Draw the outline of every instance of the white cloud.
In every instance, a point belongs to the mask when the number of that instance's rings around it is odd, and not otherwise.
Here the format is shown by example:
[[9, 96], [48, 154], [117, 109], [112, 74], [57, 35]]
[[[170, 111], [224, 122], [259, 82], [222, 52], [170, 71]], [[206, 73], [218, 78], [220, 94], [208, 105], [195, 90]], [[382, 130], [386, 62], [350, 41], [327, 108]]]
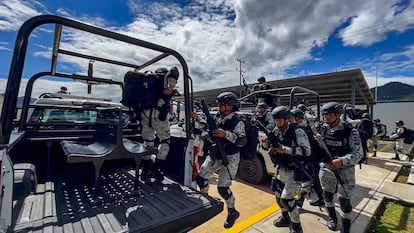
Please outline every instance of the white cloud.
[[18, 29], [24, 21], [31, 17], [41, 14], [41, 12], [46, 12], [44, 5], [38, 1], [32, 0], [6, 0], [0, 2], [0, 31], [14, 31]]
[[[140, 39], [156, 43], [176, 50], [187, 60], [196, 90], [238, 85], [239, 78], [237, 58], [244, 60], [242, 69], [246, 71], [245, 76], [248, 83], [255, 82], [258, 76], [266, 76], [268, 80], [286, 78], [286, 70], [308, 60], [325, 61], [322, 56], [312, 57], [311, 50], [317, 48], [323, 48], [332, 36], [339, 36], [347, 47], [359, 45], [368, 46], [385, 38], [388, 32], [403, 32], [413, 26], [410, 16], [414, 3], [404, 6], [398, 5], [398, 0], [380, 0], [376, 1], [350, 0], [345, 3], [339, 0], [304, 1], [300, 0], [260, 0], [195, 0], [184, 6], [157, 1], [128, 0], [128, 7], [135, 16], [132, 22], [121, 27], [113, 27], [109, 20], [80, 13], [71, 14], [72, 10], [61, 8], [57, 10], [58, 14], [79, 20]], [[96, 56], [102, 56], [109, 59], [118, 59], [125, 62], [139, 65], [158, 55], [146, 50], [137, 51], [120, 43], [65, 29], [62, 44], [62, 48]], [[23, 20], [46, 10], [39, 2], [8, 0], [12, 3], [0, 3], [0, 30], [16, 30]], [[95, 62], [94, 74], [99, 77], [107, 77], [121, 81], [126, 69], [120, 70], [113, 66]], [[60, 55], [60, 69], [69, 72], [69, 68], [77, 67], [76, 73], [86, 74], [88, 61]], [[339, 68], [362, 68], [371, 87], [373, 66], [372, 62], [366, 59], [345, 65]], [[35, 56], [50, 58], [51, 47], [43, 48], [39, 45]], [[406, 50], [400, 54], [382, 54], [383, 60], [387, 56], [406, 56], [406, 62], [412, 61], [414, 56], [406, 54], [411, 50]], [[308, 68], [298, 75], [312, 74], [312, 70]], [[13, 11], [17, 9], [14, 13], [2, 14], [2, 10]], [[175, 60], [169, 59], [167, 65], [174, 65]], [[333, 34], [342, 27], [337, 35]], [[20, 15], [17, 19], [12, 15]], [[405, 68], [411, 67], [407, 64]]]
[[349, 26], [340, 31], [340, 35], [345, 45], [355, 46], [360, 45], [365, 46], [369, 46], [386, 38], [389, 32], [396, 32], [401, 33], [414, 27], [414, 4], [412, 1], [408, 1], [407, 5], [402, 5], [401, 1], [377, 0], [379, 1], [367, 1], [355, 11], [355, 15], [352, 19]]

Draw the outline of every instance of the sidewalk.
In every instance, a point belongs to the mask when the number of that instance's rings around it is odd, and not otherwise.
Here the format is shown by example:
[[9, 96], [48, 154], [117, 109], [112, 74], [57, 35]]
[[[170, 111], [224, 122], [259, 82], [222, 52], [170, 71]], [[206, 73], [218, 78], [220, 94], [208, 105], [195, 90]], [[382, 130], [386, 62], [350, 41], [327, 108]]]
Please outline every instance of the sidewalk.
[[[395, 200], [410, 204], [414, 204], [414, 185], [408, 184], [404, 184], [393, 182], [398, 174], [402, 166], [410, 163], [403, 160], [407, 160], [404, 155], [401, 161], [390, 160], [395, 154], [384, 152], [378, 152], [377, 157], [368, 159], [368, 164], [363, 164], [362, 169], [356, 166], [356, 180], [357, 184], [352, 200], [353, 210], [352, 225], [351, 232], [356, 233], [363, 233], [367, 231], [371, 225], [372, 218], [380, 209], [383, 202], [386, 198]], [[301, 217], [302, 227], [304, 232], [332, 232], [327, 228], [326, 223], [328, 216], [324, 209], [322, 211], [317, 207], [309, 206], [308, 201], [305, 201]], [[272, 232], [289, 233], [289, 228], [277, 228], [273, 226], [273, 222], [280, 214], [280, 210], [253, 225], [242, 232], [247, 233], [263, 233]], [[337, 205], [338, 222], [340, 219], [338, 211], [341, 208]], [[338, 227], [338, 233], [341, 226], [339, 222]]]

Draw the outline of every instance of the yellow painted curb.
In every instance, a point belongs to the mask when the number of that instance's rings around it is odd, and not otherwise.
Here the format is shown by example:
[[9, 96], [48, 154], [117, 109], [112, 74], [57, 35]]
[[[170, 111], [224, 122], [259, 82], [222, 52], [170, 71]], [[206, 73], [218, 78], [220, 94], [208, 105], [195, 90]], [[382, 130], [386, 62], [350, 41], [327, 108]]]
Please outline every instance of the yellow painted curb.
[[381, 152], [387, 149], [393, 145], [395, 143], [393, 142], [388, 142], [386, 145], [381, 148], [379, 149], [381, 150], [377, 150]]
[[[377, 152], [382, 152], [384, 151], [390, 147], [395, 143], [393, 142], [387, 142], [386, 145], [377, 150]], [[371, 158], [373, 157], [373, 152], [369, 153], [368, 157]]]
[[242, 221], [234, 225], [232, 228], [222, 231], [222, 233], [238, 233], [250, 227], [254, 224], [262, 220], [266, 217], [274, 213], [280, 209], [280, 207], [276, 204], [273, 205], [254, 215], [248, 219]]

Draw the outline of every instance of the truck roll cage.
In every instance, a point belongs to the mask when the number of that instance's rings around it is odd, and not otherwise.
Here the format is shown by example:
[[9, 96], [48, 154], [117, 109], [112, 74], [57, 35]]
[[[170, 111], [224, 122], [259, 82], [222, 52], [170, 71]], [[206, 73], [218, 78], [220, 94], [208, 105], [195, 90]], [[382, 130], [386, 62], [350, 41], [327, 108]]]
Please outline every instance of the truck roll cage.
[[[89, 60], [89, 64], [94, 61], [112, 64], [124, 67], [133, 68], [138, 71], [156, 63], [166, 58], [171, 56], [175, 58], [181, 66], [183, 77], [184, 100], [185, 100], [186, 137], [190, 139], [191, 135], [190, 113], [192, 110], [192, 93], [193, 87], [187, 64], [182, 55], [176, 51], [166, 47], [135, 38], [93, 26], [74, 20], [52, 15], [40, 15], [27, 20], [20, 28], [17, 35], [9, 73], [1, 116], [0, 135], [0, 144], [3, 147], [9, 143], [11, 131], [13, 130], [13, 117], [15, 113], [19, 89], [22, 77], [30, 35], [37, 27], [48, 24], [54, 24], [55, 27], [50, 71], [41, 72], [32, 76], [26, 89], [26, 94], [30, 94], [35, 80], [43, 76], [51, 76], [78, 79], [93, 82], [100, 82], [118, 84], [122, 83], [107, 79], [92, 77], [93, 73], [90, 68], [87, 76], [60, 73], [56, 71], [58, 59], [58, 55], [62, 54]], [[99, 57], [68, 50], [61, 49], [60, 45], [63, 27], [75, 29], [96, 35], [134, 45], [139, 48], [143, 48], [151, 50], [158, 53], [158, 55], [142, 64], [138, 65], [116, 60]], [[29, 97], [25, 96], [23, 108], [29, 107]], [[22, 110], [22, 117], [27, 117], [27, 110]], [[22, 129], [24, 123], [20, 123], [19, 129]], [[23, 122], [26, 118], [21, 118]]]

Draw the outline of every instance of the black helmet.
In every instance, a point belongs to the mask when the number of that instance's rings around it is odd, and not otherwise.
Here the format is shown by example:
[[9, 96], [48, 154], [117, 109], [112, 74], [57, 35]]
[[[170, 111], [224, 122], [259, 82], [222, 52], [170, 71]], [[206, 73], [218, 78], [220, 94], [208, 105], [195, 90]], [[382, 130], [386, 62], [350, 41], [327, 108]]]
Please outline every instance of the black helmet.
[[304, 112], [308, 109], [307, 108], [304, 104], [299, 104], [298, 106], [297, 104], [297, 109], [302, 110], [300, 111]]
[[262, 107], [266, 109], [267, 108], [267, 104], [262, 102], [263, 103], [260, 103], [256, 106], [258, 107]]
[[264, 78], [263, 76], [259, 78], [256, 80], [259, 82], [266, 82], [265, 76]]
[[292, 116], [288, 108], [284, 106], [278, 106], [272, 110], [272, 115], [274, 119], [282, 119], [280, 118], [288, 119]]
[[373, 121], [376, 123], [380, 123], [380, 118], [379, 120], [378, 118]]
[[404, 124], [404, 122], [402, 120], [398, 120], [394, 123], [398, 126], [403, 126]]
[[343, 106], [337, 102], [328, 102], [322, 106], [322, 112], [323, 114], [332, 113], [338, 113], [342, 114], [343, 112]]
[[238, 99], [236, 95], [232, 92], [223, 92], [217, 96], [216, 101], [218, 103], [222, 103], [227, 104], [233, 106], [237, 106], [238, 102]]
[[302, 111], [299, 109], [292, 109], [290, 112], [294, 117], [304, 119], [304, 115], [303, 111]]

